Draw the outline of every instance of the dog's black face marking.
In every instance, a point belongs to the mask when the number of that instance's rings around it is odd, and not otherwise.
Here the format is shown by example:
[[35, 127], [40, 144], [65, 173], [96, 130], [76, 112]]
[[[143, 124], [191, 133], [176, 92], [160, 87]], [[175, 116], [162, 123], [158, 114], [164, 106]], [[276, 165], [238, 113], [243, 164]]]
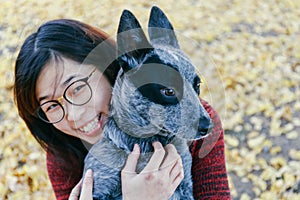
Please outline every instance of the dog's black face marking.
[[179, 103], [179, 100], [177, 96], [176, 97], [176, 93], [175, 89], [166, 88], [165, 86], [158, 84], [153, 83], [151, 84], [147, 84], [142, 86], [138, 88], [138, 91], [142, 93], [143, 96], [149, 99], [149, 100], [158, 104], [165, 105], [171, 105]]
[[173, 105], [179, 103], [182, 98], [183, 94], [183, 80], [180, 74], [177, 69], [159, 59], [158, 55], [152, 55], [146, 59], [137, 71], [133, 72], [130, 76], [132, 82], [140, 93], [151, 101], [158, 104], [165, 105]]

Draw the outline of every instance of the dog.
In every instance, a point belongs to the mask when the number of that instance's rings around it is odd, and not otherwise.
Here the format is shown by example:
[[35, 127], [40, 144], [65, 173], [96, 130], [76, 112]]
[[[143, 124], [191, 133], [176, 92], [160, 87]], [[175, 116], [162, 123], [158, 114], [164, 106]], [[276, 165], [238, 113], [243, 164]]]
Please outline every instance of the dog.
[[84, 175], [87, 169], [92, 169], [94, 177], [93, 199], [122, 199], [121, 182], [121, 171], [134, 144], [139, 144], [141, 152], [137, 168], [138, 174], [146, 166], [153, 153], [152, 142], [159, 141], [164, 146], [170, 143], [174, 145], [182, 159], [184, 171], [184, 178], [170, 199], [175, 200], [180, 199], [193, 200], [193, 188], [191, 172], [192, 159], [189, 150], [188, 142], [206, 137], [214, 125], [208, 114], [201, 104], [198, 97], [200, 92], [200, 80], [190, 59], [181, 51], [173, 28], [169, 20], [160, 8], [154, 6], [151, 10], [148, 27], [149, 42], [136, 17], [129, 10], [124, 10], [121, 16], [117, 36], [118, 61], [121, 67], [112, 92], [110, 116], [103, 131], [103, 137], [100, 141], [93, 145], [85, 159]]

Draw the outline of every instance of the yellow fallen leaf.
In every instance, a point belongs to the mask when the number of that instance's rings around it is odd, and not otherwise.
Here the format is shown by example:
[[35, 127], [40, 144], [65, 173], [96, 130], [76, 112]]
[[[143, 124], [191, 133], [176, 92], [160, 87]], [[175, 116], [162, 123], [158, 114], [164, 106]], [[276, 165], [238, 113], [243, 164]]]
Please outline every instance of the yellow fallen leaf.
[[285, 133], [292, 131], [294, 129], [294, 125], [291, 123], [286, 124], [282, 129], [282, 132]]
[[268, 167], [265, 169], [264, 170], [261, 175], [261, 178], [266, 181], [268, 181], [274, 178], [274, 174], [276, 174], [276, 170], [272, 167]]
[[278, 198], [278, 196], [276, 192], [274, 191], [263, 191], [261, 194], [260, 198], [262, 199], [269, 200], [274, 200]]
[[258, 158], [257, 161], [258, 164], [260, 165], [261, 169], [266, 169], [268, 166], [268, 164], [266, 160], [262, 158]]
[[3, 183], [0, 182], [0, 194], [6, 194], [8, 191], [8, 186]]
[[296, 109], [294, 110], [299, 111], [300, 109], [300, 101], [296, 101], [293, 107], [293, 109]]
[[273, 116], [270, 124], [270, 136], [280, 136], [282, 132], [280, 130], [281, 121], [275, 116]]
[[242, 177], [246, 176], [247, 172], [248, 173], [246, 169], [243, 167], [234, 167], [235, 172], [238, 177]]
[[271, 155], [275, 155], [281, 152], [282, 150], [281, 146], [273, 146], [275, 147], [271, 147], [270, 152]]
[[255, 194], [255, 196], [260, 196], [260, 195], [262, 191], [256, 186], [255, 185], [252, 189]]
[[10, 193], [8, 196], [9, 199], [13, 200], [26, 199], [30, 199], [30, 191], [24, 190], [19, 190], [13, 193]]
[[247, 138], [254, 138], [258, 136], [259, 136], [260, 133], [257, 131], [251, 131], [253, 132], [249, 132], [247, 135]]
[[300, 126], [300, 118], [294, 117], [292, 121], [292, 123], [296, 126]]
[[260, 191], [262, 191], [266, 190], [267, 186], [266, 182], [260, 177], [253, 174], [249, 174], [248, 177], [253, 183], [254, 185], [258, 187]]
[[276, 157], [274, 157], [270, 159], [270, 164], [276, 169], [280, 169], [281, 167], [286, 165], [287, 163], [286, 159], [284, 157], [280, 156]]
[[300, 161], [300, 151], [295, 149], [290, 149], [289, 151], [289, 155], [292, 159]]
[[300, 161], [295, 161], [293, 160], [289, 162], [289, 166], [291, 170], [300, 175]]
[[287, 188], [291, 187], [296, 184], [296, 180], [297, 182], [295, 175], [291, 172], [286, 172], [283, 174], [283, 178], [286, 189]]
[[226, 144], [230, 145], [232, 147], [237, 147], [239, 145], [239, 141], [236, 137], [229, 135], [225, 135], [225, 138]]
[[283, 197], [284, 195], [283, 200], [299, 200], [300, 198], [300, 194], [296, 193], [289, 193], [291, 192], [284, 194]]
[[251, 197], [246, 193], [242, 193], [241, 198], [240, 196], [240, 200], [251, 200]]
[[292, 140], [299, 138], [298, 137], [298, 132], [295, 130], [294, 130], [290, 131], [290, 132], [286, 134], [286, 138]]
[[283, 190], [284, 186], [284, 181], [281, 179], [274, 181], [271, 186], [271, 190], [274, 191], [281, 192]]
[[266, 136], [264, 135], [259, 135], [258, 137], [252, 138], [247, 141], [248, 146], [252, 149], [257, 148], [257, 146], [258, 146], [262, 145], [264, 141], [266, 138]]

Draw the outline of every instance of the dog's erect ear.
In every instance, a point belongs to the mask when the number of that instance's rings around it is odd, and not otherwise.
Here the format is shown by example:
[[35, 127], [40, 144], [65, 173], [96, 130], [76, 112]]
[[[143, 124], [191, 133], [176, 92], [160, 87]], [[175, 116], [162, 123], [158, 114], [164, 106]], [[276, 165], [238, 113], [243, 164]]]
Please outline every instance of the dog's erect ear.
[[117, 43], [119, 62], [121, 66], [125, 72], [137, 66], [146, 53], [150, 51], [152, 47], [148, 41], [138, 21], [132, 13], [128, 10], [124, 10], [121, 16], [119, 26], [118, 28]]
[[150, 18], [149, 20], [148, 29], [150, 40], [152, 44], [159, 44], [171, 46], [179, 49], [179, 45], [175, 34], [172, 25], [166, 16], [161, 9], [155, 6], [153, 6], [151, 10]]

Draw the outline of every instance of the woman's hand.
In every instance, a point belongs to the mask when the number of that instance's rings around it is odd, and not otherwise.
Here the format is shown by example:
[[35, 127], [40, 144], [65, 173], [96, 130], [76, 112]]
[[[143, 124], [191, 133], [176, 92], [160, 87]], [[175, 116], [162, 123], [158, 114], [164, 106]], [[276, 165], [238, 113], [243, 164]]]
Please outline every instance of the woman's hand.
[[[122, 185], [122, 192], [123, 200], [141, 200], [139, 199], [148, 200], [160, 200], [169, 199], [172, 195], [182, 180], [184, 175], [181, 158], [173, 145], [166, 145], [165, 150], [159, 142], [153, 143], [154, 149], [154, 153], [149, 162], [143, 170], [143, 171], [138, 174], [136, 172], [136, 167], [140, 153], [139, 146], [135, 145], [133, 152], [128, 157], [126, 164], [121, 173]], [[88, 169], [86, 173], [84, 179], [79, 182], [72, 190], [70, 195], [69, 200], [92, 200], [93, 176], [92, 170]]]
[[128, 157], [126, 164], [121, 173], [122, 186], [122, 190], [123, 200], [166, 200], [170, 198], [182, 180], [184, 176], [181, 157], [180, 157], [175, 148], [174, 145], [168, 144], [164, 149], [160, 142], [154, 142], [153, 145], [154, 149], [154, 153], [151, 158], [149, 162], [143, 170], [138, 175], [136, 172], [136, 168], [140, 153], [139, 145], [135, 145], [132, 153]]
[[91, 169], [88, 169], [86, 172], [86, 173], [83, 180], [81, 179], [79, 183], [73, 188], [69, 197], [69, 200], [90, 200], [94, 199], [92, 198], [93, 180], [93, 173]]

